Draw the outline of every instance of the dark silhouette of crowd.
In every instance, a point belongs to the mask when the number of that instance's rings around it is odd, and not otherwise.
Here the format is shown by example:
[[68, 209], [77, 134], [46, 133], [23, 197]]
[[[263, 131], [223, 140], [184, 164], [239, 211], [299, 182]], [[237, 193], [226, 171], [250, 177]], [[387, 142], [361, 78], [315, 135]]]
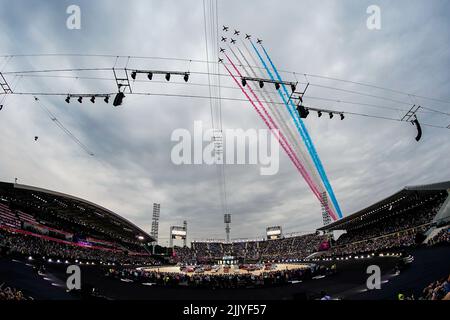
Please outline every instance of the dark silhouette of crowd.
[[21, 301], [30, 300], [30, 298], [25, 296], [22, 291], [18, 290], [18, 289], [7, 286], [3, 283], [4, 284], [0, 284], [0, 301]]
[[421, 299], [428, 300], [450, 300], [450, 274], [447, 278], [443, 278], [430, 284], [423, 290]]

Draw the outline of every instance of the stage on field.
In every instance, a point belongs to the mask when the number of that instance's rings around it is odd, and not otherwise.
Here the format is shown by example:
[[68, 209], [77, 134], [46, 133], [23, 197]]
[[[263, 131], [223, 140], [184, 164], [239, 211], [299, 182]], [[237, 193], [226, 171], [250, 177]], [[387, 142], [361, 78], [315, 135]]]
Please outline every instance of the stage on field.
[[254, 265], [246, 266], [246, 268], [240, 268], [237, 265], [233, 266], [213, 266], [209, 267], [201, 266], [184, 266], [186, 267], [174, 266], [148, 267], [138, 268], [149, 272], [170, 273], [180, 273], [189, 275], [202, 274], [212, 275], [235, 274], [253, 274], [258, 275], [263, 273], [286, 270], [303, 269], [307, 269], [310, 267], [308, 264], [290, 263], [289, 264], [283, 263], [276, 263], [278, 264], [267, 265], [263, 265], [258, 268], [258, 267]]

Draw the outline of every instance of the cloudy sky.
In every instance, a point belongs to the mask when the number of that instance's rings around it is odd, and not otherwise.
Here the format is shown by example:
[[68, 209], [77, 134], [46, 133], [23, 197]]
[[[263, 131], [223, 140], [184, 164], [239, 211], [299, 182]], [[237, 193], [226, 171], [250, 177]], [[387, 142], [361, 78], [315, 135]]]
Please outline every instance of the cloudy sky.
[[[19, 182], [79, 196], [115, 211], [146, 230], [150, 230], [153, 201], [161, 203], [160, 243], [166, 244], [170, 225], [179, 225], [187, 219], [189, 227], [189, 239], [224, 238], [223, 214], [220, 203], [220, 184], [214, 165], [174, 165], [170, 159], [172, 131], [179, 128], [192, 129], [195, 120], [203, 121], [205, 127], [211, 126], [210, 105], [207, 99], [153, 96], [127, 95], [123, 107], [115, 108], [100, 101], [66, 104], [63, 96], [39, 96], [40, 105], [29, 95], [7, 96], [0, 114], [0, 180], [13, 182], [16, 176]], [[422, 122], [445, 127], [450, 124], [450, 116], [432, 111], [450, 112], [449, 76], [450, 64], [448, 1], [297, 1], [219, 1], [219, 22], [261, 38], [279, 69], [367, 83], [435, 99], [426, 99], [360, 85], [310, 76], [294, 76], [292, 72], [284, 74], [285, 80], [312, 83], [305, 97], [305, 105], [344, 111], [399, 118], [415, 103], [425, 107], [417, 116]], [[7, 72], [31, 70], [79, 68], [130, 68], [206, 72], [206, 64], [189, 60], [206, 60], [203, 1], [134, 0], [130, 1], [0, 1], [0, 55], [65, 53], [179, 58], [187, 61], [152, 59], [60, 56], [30, 57], [0, 58], [0, 69], [16, 92], [79, 93], [100, 93], [117, 91], [111, 72], [58, 72], [17, 76]], [[344, 121], [312, 115], [305, 121], [344, 213], [348, 215], [409, 185], [431, 183], [450, 179], [450, 131], [425, 126], [423, 140], [415, 142], [415, 128], [407, 123], [348, 115]], [[320, 205], [287, 157], [281, 153], [279, 174], [261, 177], [258, 165], [227, 165], [225, 169], [229, 212], [233, 214], [232, 239], [262, 236], [267, 225], [281, 225], [286, 232], [313, 231], [322, 224]], [[197, 95], [208, 95], [207, 76], [193, 73], [188, 86], [174, 76], [170, 83], [154, 81], [132, 83], [137, 92]], [[222, 106], [224, 129], [261, 129], [266, 127], [248, 102], [224, 100]], [[96, 155], [91, 157], [51, 121], [43, 105]], [[73, 3], [81, 8], [81, 30], [68, 30], [66, 8]], [[369, 30], [366, 25], [368, 5], [377, 4], [381, 10], [381, 30]], [[223, 88], [221, 95], [233, 98], [244, 98], [239, 90]], [[236, 86], [225, 76], [222, 84], [226, 87]], [[333, 100], [355, 102], [350, 104]]]

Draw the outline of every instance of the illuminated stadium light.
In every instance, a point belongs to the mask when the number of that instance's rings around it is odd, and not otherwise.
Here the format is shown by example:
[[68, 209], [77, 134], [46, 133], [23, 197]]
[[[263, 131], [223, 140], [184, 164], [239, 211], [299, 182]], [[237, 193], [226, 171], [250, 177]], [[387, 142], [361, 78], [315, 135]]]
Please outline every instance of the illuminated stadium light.
[[151, 81], [153, 77], [153, 73], [151, 72], [150, 71], [147, 75], [147, 78]]
[[70, 103], [70, 96], [68, 95], [65, 100], [66, 103]]
[[29, 255], [28, 260], [33, 260], [32, 256], [30, 256]]
[[340, 119], [343, 120], [344, 120], [345, 117], [343, 113], [340, 114]]
[[92, 96], [90, 100], [92, 103], [95, 103], [95, 96]]
[[280, 85], [277, 81], [275, 84], [276, 91], [277, 90], [281, 89], [280, 88]]
[[260, 80], [262, 81], [259, 81], [259, 87], [262, 89], [264, 86], [264, 81]]
[[82, 103], [82, 97], [80, 97], [82, 96], [78, 97], [77, 101], [80, 103]]
[[58, 258], [57, 263], [61, 263], [61, 262]]
[[184, 76], [184, 81], [187, 82], [189, 81], [189, 75], [187, 72]]
[[245, 87], [247, 83], [246, 79], [242, 79], [242, 86]]
[[49, 260], [48, 258], [48, 262], [51, 263], [52, 261], [51, 257]]
[[169, 73], [167, 73], [165, 77], [166, 80], [169, 81], [170, 81], [171, 74]]
[[330, 119], [332, 119], [334, 115], [331, 111], [329, 114]]
[[319, 118], [322, 116], [322, 111], [319, 110], [317, 113]]

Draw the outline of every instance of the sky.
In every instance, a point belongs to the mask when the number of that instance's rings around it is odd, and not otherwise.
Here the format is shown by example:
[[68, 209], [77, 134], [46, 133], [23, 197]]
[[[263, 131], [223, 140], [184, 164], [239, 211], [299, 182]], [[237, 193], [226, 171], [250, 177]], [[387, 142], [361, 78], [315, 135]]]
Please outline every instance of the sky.
[[[0, 180], [36, 186], [74, 195], [99, 204], [118, 213], [145, 230], [150, 231], [153, 202], [161, 203], [160, 244], [167, 244], [170, 226], [188, 222], [189, 241], [196, 239], [224, 239], [225, 235], [220, 198], [220, 184], [215, 165], [174, 165], [170, 156], [174, 144], [170, 136], [177, 129], [193, 130], [194, 121], [202, 121], [205, 127], [211, 126], [209, 99], [162, 96], [128, 95], [120, 108], [98, 101], [66, 104], [63, 96], [39, 96], [40, 105], [29, 95], [8, 95], [0, 114]], [[445, 127], [450, 125], [449, 109], [450, 23], [446, 15], [450, 8], [448, 1], [349, 1], [251, 1], [218, 0], [219, 25], [226, 25], [262, 39], [273, 60], [287, 81], [311, 82], [304, 100], [307, 106], [396, 118], [400, 119], [413, 104], [425, 107], [417, 114], [421, 122]], [[117, 91], [114, 81], [93, 78], [112, 78], [111, 72], [62, 72], [16, 76], [7, 72], [31, 70], [81, 68], [127, 68], [206, 72], [206, 64], [196, 61], [206, 59], [203, 1], [110, 0], [82, 1], [0, 1], [0, 55], [55, 54], [53, 53], [107, 55], [113, 57], [41, 56], [16, 56], [6, 63], [6, 58], [0, 56], [0, 70], [16, 92], [97, 93]], [[423, 139], [415, 142], [416, 129], [409, 123], [349, 115], [344, 120], [311, 114], [305, 121], [345, 217], [407, 186], [450, 180], [450, 130], [423, 126]], [[269, 176], [260, 175], [260, 165], [225, 165], [225, 175], [228, 211], [232, 214], [231, 238], [263, 237], [266, 226], [281, 225], [285, 232], [311, 232], [322, 225], [321, 206], [286, 155], [280, 152], [280, 172]], [[135, 91], [162, 94], [209, 95], [206, 75], [191, 73], [190, 86], [174, 76], [171, 81], [133, 82]], [[264, 129], [265, 125], [247, 101], [222, 100], [223, 129]], [[43, 106], [96, 155], [90, 156], [53, 123]], [[66, 8], [77, 4], [81, 10], [81, 29], [68, 29]], [[366, 23], [370, 4], [380, 7], [381, 26], [380, 30], [370, 30]], [[221, 96], [240, 99], [245, 98], [228, 77], [223, 78]], [[411, 95], [322, 78], [315, 75], [366, 83], [407, 93]], [[179, 61], [159, 59], [114, 58], [119, 56], [164, 57], [184, 59]], [[446, 114], [430, 112], [430, 108]]]

